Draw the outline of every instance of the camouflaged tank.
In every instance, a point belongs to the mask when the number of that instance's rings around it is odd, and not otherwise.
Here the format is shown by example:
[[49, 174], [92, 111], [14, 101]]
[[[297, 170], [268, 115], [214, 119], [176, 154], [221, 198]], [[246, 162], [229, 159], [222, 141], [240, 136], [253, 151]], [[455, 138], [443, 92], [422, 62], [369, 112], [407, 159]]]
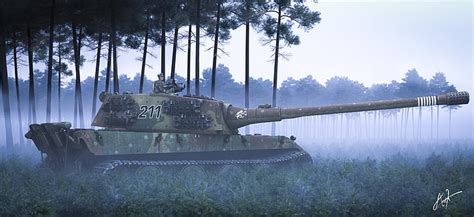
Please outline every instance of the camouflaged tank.
[[282, 121], [280, 120], [307, 116], [422, 106], [468, 104], [470, 95], [466, 92], [458, 92], [435, 96], [390, 100], [301, 108], [283, 108], [263, 106], [253, 109], [239, 108], [211, 98], [191, 96], [179, 96], [171, 94], [115, 94], [101, 93], [100, 98], [102, 105], [91, 125], [102, 129], [72, 129], [69, 122], [55, 123], [32, 124], [26, 137], [33, 140], [40, 152], [47, 154], [46, 161], [50, 167], [56, 170], [71, 169], [92, 169], [104, 172], [115, 170], [119, 168], [171, 168], [176, 171], [188, 168], [197, 168], [202, 170], [215, 169], [224, 169], [230, 167], [252, 167], [260, 165], [287, 165], [297, 163], [311, 163], [312, 160], [308, 153], [295, 143], [295, 137], [256, 135], [239, 135], [238, 128], [257, 123]]

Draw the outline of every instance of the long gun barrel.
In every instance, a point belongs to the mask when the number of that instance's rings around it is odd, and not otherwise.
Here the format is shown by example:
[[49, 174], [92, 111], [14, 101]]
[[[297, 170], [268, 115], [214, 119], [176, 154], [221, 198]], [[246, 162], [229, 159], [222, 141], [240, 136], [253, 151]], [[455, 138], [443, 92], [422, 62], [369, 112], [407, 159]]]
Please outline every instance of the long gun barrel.
[[258, 123], [281, 121], [281, 120], [308, 116], [354, 112], [403, 108], [440, 105], [453, 105], [468, 104], [469, 100], [469, 96], [468, 92], [454, 92], [435, 96], [426, 96], [414, 98], [374, 101], [346, 104], [332, 105], [316, 107], [288, 108], [280, 108], [276, 107], [272, 108], [267, 108], [247, 109], [230, 106], [227, 112], [226, 122], [230, 128], [235, 129], [248, 125]]

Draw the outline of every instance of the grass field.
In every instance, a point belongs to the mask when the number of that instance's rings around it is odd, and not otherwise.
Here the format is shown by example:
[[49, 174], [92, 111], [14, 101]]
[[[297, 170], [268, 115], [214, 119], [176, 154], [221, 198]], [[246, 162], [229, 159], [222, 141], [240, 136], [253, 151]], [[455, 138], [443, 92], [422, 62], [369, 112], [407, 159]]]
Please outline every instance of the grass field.
[[[313, 165], [281, 171], [262, 169], [244, 173], [209, 174], [205, 176], [185, 176], [165, 174], [151, 174], [119, 173], [103, 175], [89, 173], [58, 175], [41, 166], [35, 151], [15, 156], [1, 156], [0, 161], [0, 216], [18, 215], [57, 216], [168, 216], [172, 215], [185, 216], [195, 215], [208, 216], [236, 215], [241, 216], [424, 216], [474, 216], [474, 155], [472, 151], [461, 150], [447, 153], [429, 155], [425, 158], [409, 156], [399, 153], [388, 156], [383, 159], [365, 158], [340, 158], [315, 156]], [[463, 192], [450, 198], [447, 209], [439, 205], [435, 212], [432, 208], [437, 198], [438, 193], [445, 193], [445, 189], [449, 189], [452, 194], [458, 191]]]

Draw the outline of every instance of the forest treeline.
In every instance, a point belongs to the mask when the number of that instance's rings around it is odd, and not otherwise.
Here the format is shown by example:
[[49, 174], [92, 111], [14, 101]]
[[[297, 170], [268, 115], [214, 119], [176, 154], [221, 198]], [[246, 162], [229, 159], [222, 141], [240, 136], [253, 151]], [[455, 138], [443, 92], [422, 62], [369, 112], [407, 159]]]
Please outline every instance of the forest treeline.
[[[97, 51], [94, 58], [95, 70], [92, 99], [95, 102], [99, 91], [99, 70], [102, 58], [106, 59], [105, 84], [103, 90], [111, 92], [122, 92], [118, 63], [121, 50], [134, 49], [142, 51], [140, 77], [135, 85], [139, 87], [138, 92], [142, 92], [145, 85], [145, 71], [147, 67], [147, 56], [154, 55], [148, 51], [150, 47], [160, 47], [160, 72], [175, 78], [176, 55], [178, 49], [186, 50], [187, 60], [186, 83], [188, 88], [186, 93], [191, 94], [191, 73], [194, 73], [194, 95], [200, 95], [200, 50], [202, 38], [209, 38], [213, 41], [210, 95], [215, 97], [217, 87], [216, 76], [218, 57], [223, 51], [221, 44], [231, 38], [231, 30], [241, 27], [245, 28], [245, 79], [244, 93], [247, 107], [249, 105], [250, 63], [251, 50], [249, 46], [250, 36], [249, 32], [251, 28], [263, 36], [262, 43], [271, 48], [274, 60], [274, 72], [272, 84], [272, 105], [276, 105], [276, 92], [278, 81], [278, 60], [283, 55], [280, 50], [286, 46], [299, 45], [300, 39], [293, 29], [311, 30], [321, 20], [319, 12], [311, 10], [304, 1], [279, 0], [275, 1], [255, 0], [229, 1], [223, 0], [180, 0], [176, 1], [152, 0], [2, 0], [0, 4], [0, 79], [3, 99], [10, 99], [9, 86], [15, 86], [16, 95], [20, 96], [18, 74], [23, 72], [19, 72], [18, 67], [22, 58], [27, 59], [28, 77], [28, 94], [27, 92], [28, 123], [37, 123], [37, 109], [46, 108], [46, 121], [52, 121], [53, 83], [61, 83], [62, 76], [75, 75], [73, 103], [74, 123], [78, 122], [81, 127], [85, 127], [84, 118], [83, 87], [81, 81], [81, 66], [87, 62], [83, 54], [85, 48]], [[38, 75], [36, 70], [38, 63], [46, 64], [46, 100], [37, 108], [35, 103], [39, 98], [34, 81]], [[11, 143], [11, 122], [10, 101], [20, 103], [22, 99], [17, 97], [16, 100], [3, 100], [3, 107], [5, 118], [7, 144]], [[166, 68], [166, 45], [172, 45], [171, 69]], [[7, 64], [13, 65], [13, 72], [7, 72]], [[195, 53], [194, 65], [191, 65], [191, 52]], [[8, 76], [15, 76], [15, 82], [8, 82]], [[92, 106], [92, 114], [98, 108], [94, 102]], [[18, 119], [22, 122], [21, 113], [18, 109]], [[58, 75], [53, 81], [54, 73]], [[61, 95], [60, 87], [57, 94]], [[69, 64], [73, 69], [68, 69]]]
[[[289, 78], [283, 81], [281, 85], [277, 90], [277, 96], [281, 106], [287, 107], [304, 106], [313, 106], [331, 104], [391, 99], [433, 95], [456, 91], [455, 87], [449, 83], [442, 72], [435, 73], [431, 78], [422, 78], [415, 68], [405, 72], [405, 77], [401, 78], [401, 82], [393, 81], [387, 84], [383, 83], [366, 86], [359, 82], [345, 77], [335, 76], [324, 82], [318, 81], [310, 75], [300, 79]], [[245, 84], [235, 81], [228, 67], [218, 64], [216, 81], [223, 85], [216, 86], [216, 99], [238, 106], [244, 106], [246, 97], [242, 94]], [[68, 82], [63, 82], [61, 86], [62, 95], [60, 100], [57, 100], [57, 84], [53, 84], [53, 102], [61, 102], [61, 104], [53, 103], [53, 121], [73, 121], [60, 116], [73, 110], [75, 79]], [[271, 103], [272, 95], [272, 82], [267, 79], [250, 77], [250, 107]], [[83, 89], [85, 107], [90, 109], [85, 110], [86, 118], [90, 118], [94, 115], [91, 108], [93, 96], [94, 77], [88, 77], [80, 83]], [[135, 93], [139, 92], [139, 88], [136, 84], [140, 81], [140, 74], [136, 73], [134, 77], [130, 78], [124, 74], [119, 77], [121, 90]], [[37, 77], [35, 83], [38, 90], [38, 102], [46, 102], [47, 72], [36, 70]], [[212, 68], [208, 68], [203, 71], [203, 75], [200, 79], [200, 86], [203, 95], [208, 95], [210, 90]], [[105, 85], [106, 73], [103, 69], [98, 78], [98, 88], [104, 91]], [[20, 95], [27, 95], [29, 81], [20, 79]], [[151, 93], [153, 81], [145, 77], [144, 84], [144, 93]], [[44, 120], [45, 112], [44, 106], [40, 106], [39, 115]], [[176, 76], [176, 82], [186, 82], [186, 79], [180, 76]], [[20, 105], [25, 105], [28, 99], [23, 99]], [[186, 95], [185, 90], [179, 95]], [[190, 90], [195, 90], [193, 85]], [[12, 107], [17, 107], [15, 102]], [[15, 81], [11, 77], [10, 82]], [[96, 103], [100, 106], [98, 99]], [[10, 87], [12, 91], [15, 87]]]
[[[277, 95], [280, 106], [287, 107], [300, 106], [304, 107], [331, 104], [390, 99], [431, 95], [435, 95], [448, 92], [456, 91], [455, 87], [449, 83], [442, 72], [435, 73], [431, 78], [422, 78], [415, 68], [407, 71], [400, 82], [394, 81], [367, 86], [346, 77], [333, 77], [324, 82], [318, 81], [310, 75], [300, 79], [289, 78], [283, 81], [281, 85], [277, 90]], [[76, 81], [72, 80], [61, 82], [61, 89], [57, 88], [57, 83], [53, 84], [52, 121], [65, 121], [72, 122], [75, 127], [80, 125], [73, 117], [75, 88]], [[217, 75], [216, 79], [219, 84], [216, 88], [216, 99], [241, 107], [245, 106], [245, 97], [242, 93], [245, 87], [243, 83], [235, 81], [228, 67], [219, 64], [217, 68]], [[258, 105], [269, 104], [272, 98], [272, 82], [267, 79], [250, 77], [250, 107], [257, 107]], [[38, 123], [46, 120], [46, 110], [44, 106], [47, 96], [47, 71], [35, 70], [36, 79], [34, 83], [37, 88]], [[80, 83], [83, 88], [85, 120], [86, 124], [90, 124], [96, 112], [92, 110], [95, 77], [88, 77]], [[136, 73], [132, 78], [122, 74], [119, 79], [121, 88], [125, 91], [136, 93], [140, 91], [137, 84], [140, 80], [140, 74]], [[200, 80], [200, 86], [203, 95], [208, 95], [211, 91], [210, 86], [212, 78], [211, 74], [212, 68], [204, 69]], [[15, 125], [15, 136], [19, 142], [23, 144], [24, 134], [28, 128], [27, 120], [22, 122], [18, 120]], [[15, 100], [11, 105], [13, 110], [19, 110], [21, 115], [27, 114], [26, 106], [29, 100], [25, 97], [21, 97], [20, 105]], [[19, 79], [19, 90], [20, 96], [27, 96], [29, 80]], [[106, 71], [102, 70], [98, 77], [98, 89], [102, 91], [105, 89]], [[144, 93], [151, 93], [153, 80], [144, 77]], [[186, 82], [186, 79], [180, 76], [176, 76], [176, 82]], [[61, 97], [58, 101], [57, 89], [62, 91]], [[100, 101], [96, 98], [96, 105], [100, 106]], [[9, 78], [10, 83], [15, 82], [14, 78]], [[14, 92], [14, 86], [10, 86], [10, 91]], [[52, 79], [57, 79], [55, 73]], [[194, 91], [194, 85], [190, 89]], [[13, 93], [11, 97], [17, 97]], [[179, 94], [184, 95], [185, 91]]]

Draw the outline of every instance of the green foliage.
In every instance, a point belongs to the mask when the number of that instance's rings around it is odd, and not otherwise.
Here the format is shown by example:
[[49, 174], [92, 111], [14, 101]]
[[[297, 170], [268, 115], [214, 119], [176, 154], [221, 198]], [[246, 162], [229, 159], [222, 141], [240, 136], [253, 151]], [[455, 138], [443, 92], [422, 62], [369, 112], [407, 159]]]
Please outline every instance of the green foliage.
[[[300, 44], [300, 39], [293, 31], [293, 25], [298, 23], [298, 28], [301, 28], [306, 31], [312, 29], [316, 23], [319, 23], [321, 19], [319, 11], [311, 11], [303, 2], [284, 0], [279, 0], [277, 1], [273, 1], [264, 5], [260, 9], [261, 13], [266, 15], [260, 22], [257, 29], [263, 32], [268, 39], [264, 40], [266, 44], [275, 40], [282, 40], [288, 46]], [[277, 39], [277, 33], [279, 32], [281, 38]], [[279, 18], [281, 19], [281, 23], [277, 23]]]
[[351, 80], [346, 77], [339, 77], [337, 76], [330, 79], [326, 82], [326, 90], [328, 95], [329, 101], [328, 103], [345, 103], [357, 101], [361, 101], [363, 99], [366, 89], [363, 84], [356, 81]]
[[[285, 104], [292, 105], [312, 106], [321, 104], [324, 98], [323, 96], [325, 93], [325, 87], [314, 79], [311, 75], [303, 78], [299, 80], [296, 80], [291, 77], [284, 81], [283, 81], [281, 86], [279, 90], [280, 98], [284, 99]], [[295, 96], [301, 96], [299, 97], [293, 97]]]
[[428, 84], [429, 89], [434, 92], [455, 92], [456, 90], [456, 88], [452, 85], [450, 85], [446, 79], [445, 75], [441, 72], [437, 72], [430, 80]]
[[426, 92], [428, 88], [428, 84], [427, 80], [420, 76], [417, 71], [416, 69], [411, 69], [413, 70], [409, 70], [405, 75], [405, 78], [401, 79], [404, 81], [400, 86], [400, 95], [404, 97], [414, 97], [421, 96]]
[[[302, 215], [335, 216], [418, 216], [447, 215], [460, 216], [473, 214], [474, 210], [472, 199], [474, 195], [474, 155], [459, 152], [453, 158], [442, 155], [432, 155], [424, 160], [408, 157], [398, 154], [380, 161], [368, 158], [364, 160], [336, 159], [316, 157], [314, 165], [303, 167], [274, 170], [262, 168], [244, 172], [237, 171], [199, 176], [182, 174], [118, 172], [106, 175], [88, 173], [56, 174], [21, 157], [5, 157], [0, 160], [0, 215], [89, 216], [147, 216], [151, 215], [180, 216], [219, 216], [226, 215], [249, 216], [261, 215], [274, 216]], [[437, 195], [447, 188], [453, 193], [461, 189], [462, 193], [452, 197], [447, 210], [440, 206], [437, 211], [431, 210]]]

